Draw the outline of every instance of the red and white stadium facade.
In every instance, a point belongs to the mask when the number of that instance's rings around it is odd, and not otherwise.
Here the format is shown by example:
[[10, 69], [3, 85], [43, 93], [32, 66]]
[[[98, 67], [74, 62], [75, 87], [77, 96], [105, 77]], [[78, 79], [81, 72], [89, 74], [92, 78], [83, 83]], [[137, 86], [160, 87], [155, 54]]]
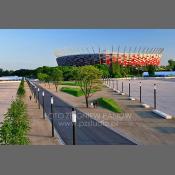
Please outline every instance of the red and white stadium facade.
[[[135, 53], [121, 53], [117, 54], [105, 54], [105, 63], [109, 65], [110, 63], [111, 65], [111, 61], [114, 63], [118, 62], [120, 65], [127, 66], [139, 66], [143, 67], [141, 66], [153, 65], [157, 66], [160, 65], [160, 60], [162, 56], [162, 54], [151, 54]], [[103, 65], [104, 63], [104, 58], [103, 60]]]

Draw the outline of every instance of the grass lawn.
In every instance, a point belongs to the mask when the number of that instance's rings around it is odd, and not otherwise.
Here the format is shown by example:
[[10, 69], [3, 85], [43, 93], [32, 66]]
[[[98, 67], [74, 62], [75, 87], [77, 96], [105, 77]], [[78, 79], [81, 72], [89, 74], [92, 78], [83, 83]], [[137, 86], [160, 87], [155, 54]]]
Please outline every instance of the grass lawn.
[[[80, 88], [76, 87], [78, 88], [72, 87], [62, 87], [60, 90], [63, 92], [65, 92], [74, 96], [79, 97], [83, 95], [84, 95]], [[93, 93], [97, 91], [93, 90], [90, 92]]]
[[102, 98], [104, 97], [97, 99], [98, 100], [98, 104], [102, 107], [114, 112], [119, 113], [123, 112], [122, 111], [121, 107], [117, 104], [117, 102], [110, 98]]
[[74, 96], [78, 97], [83, 95], [83, 93], [80, 88], [66, 87], [62, 87], [60, 90], [63, 92], [65, 92]]

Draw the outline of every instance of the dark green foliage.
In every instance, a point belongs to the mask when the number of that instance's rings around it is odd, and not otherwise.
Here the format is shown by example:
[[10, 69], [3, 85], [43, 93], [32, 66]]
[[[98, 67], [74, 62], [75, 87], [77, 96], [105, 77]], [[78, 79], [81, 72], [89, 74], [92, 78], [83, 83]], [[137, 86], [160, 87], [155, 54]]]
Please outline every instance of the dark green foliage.
[[99, 105], [102, 107], [117, 113], [121, 113], [122, 111], [121, 107], [117, 104], [117, 102], [112, 99], [108, 98], [100, 98], [97, 100]]
[[5, 119], [0, 129], [0, 142], [1, 144], [14, 145], [25, 145], [29, 143], [29, 138], [28, 140], [27, 134], [29, 130], [29, 122], [27, 118], [26, 106], [22, 100], [19, 98], [12, 102], [11, 106], [8, 110], [8, 111], [5, 115]]
[[155, 75], [155, 70], [156, 70], [155, 66], [151, 65], [149, 65], [148, 67], [147, 65], [147, 70], [150, 77], [154, 77]]
[[98, 64], [94, 66], [99, 69], [101, 71], [102, 77], [109, 77], [110, 76], [109, 67], [108, 65], [102, 64]]
[[171, 60], [168, 60], [168, 64], [170, 65], [167, 66], [169, 70], [171, 70], [175, 71], [175, 61], [173, 59], [169, 59]]

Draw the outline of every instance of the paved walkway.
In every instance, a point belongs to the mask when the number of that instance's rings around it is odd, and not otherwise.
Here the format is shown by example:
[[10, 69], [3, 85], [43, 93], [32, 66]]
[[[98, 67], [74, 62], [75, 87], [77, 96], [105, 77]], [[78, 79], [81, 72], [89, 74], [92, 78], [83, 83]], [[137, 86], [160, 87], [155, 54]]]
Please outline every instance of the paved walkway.
[[29, 99], [30, 94], [31, 96], [31, 92], [27, 84], [25, 83], [26, 94], [24, 99], [27, 106], [28, 115], [31, 129], [28, 135], [29, 139], [30, 139], [30, 143], [33, 145], [59, 145], [58, 139], [55, 137], [51, 137], [51, 125], [49, 120], [47, 119], [44, 120], [42, 114], [42, 108], [40, 109], [38, 109], [38, 105], [35, 101], [33, 96], [31, 102]]
[[[175, 80], [173, 79], [165, 79], [161, 78], [163, 79], [149, 79], [141, 80], [133, 79], [130, 81], [131, 87], [131, 96], [135, 98], [139, 99], [140, 93], [140, 91], [139, 82], [143, 83], [142, 84], [142, 102], [147, 104], [153, 107], [154, 105], [154, 84], [156, 84], [157, 88], [157, 109], [175, 117], [175, 110], [174, 106], [175, 102], [175, 92], [174, 94], [175, 88]], [[120, 92], [122, 88], [122, 81], [123, 83], [123, 89], [125, 93], [128, 93], [129, 85], [129, 80], [118, 80], [118, 85]]]
[[85, 104], [84, 97], [75, 97], [71, 95], [64, 93], [60, 91], [56, 93], [54, 86], [49, 87], [43, 85], [44, 88], [46, 88], [55, 95], [59, 97], [68, 103], [76, 107], [83, 112], [89, 114], [93, 118], [114, 130], [122, 135], [139, 144], [147, 145], [164, 144], [175, 144], [175, 120], [166, 120], [161, 118], [155, 114], [151, 113], [151, 109], [146, 109], [140, 106], [139, 101], [132, 101], [128, 100], [128, 96], [122, 96], [111, 90], [109, 88], [103, 87], [103, 90], [96, 93], [92, 96], [90, 100], [96, 99], [100, 97], [105, 97], [112, 98], [117, 101], [125, 112], [120, 115], [116, 115], [116, 113], [111, 112], [105, 109], [99, 107], [95, 109], [89, 108], [90, 109], [85, 108]]
[[0, 81], [0, 122], [3, 122], [4, 118], [4, 113], [6, 113], [11, 104], [11, 102], [14, 98], [15, 99], [17, 91], [19, 84], [19, 82], [9, 81]]

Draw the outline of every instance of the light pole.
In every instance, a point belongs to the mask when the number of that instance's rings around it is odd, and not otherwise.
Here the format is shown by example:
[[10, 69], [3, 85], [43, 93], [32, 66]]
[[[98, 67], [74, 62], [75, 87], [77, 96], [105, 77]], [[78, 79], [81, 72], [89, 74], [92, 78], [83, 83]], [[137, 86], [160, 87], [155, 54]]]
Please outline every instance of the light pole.
[[42, 94], [43, 106], [43, 117], [45, 120], [45, 109], [44, 98], [45, 94], [43, 90]]
[[74, 108], [72, 108], [72, 117], [73, 131], [73, 145], [76, 145], [76, 112]]
[[139, 83], [140, 89], [140, 104], [142, 101], [142, 83], [141, 82]]
[[39, 95], [40, 89], [38, 87], [38, 106], [39, 110], [40, 108]]
[[51, 114], [52, 118], [51, 116], [52, 129], [52, 137], [54, 137], [54, 123], [53, 110], [53, 105], [54, 101], [53, 100], [53, 96], [51, 96]]
[[154, 108], [155, 110], [157, 105], [156, 102], [156, 91], [157, 87], [155, 83], [154, 85]]

